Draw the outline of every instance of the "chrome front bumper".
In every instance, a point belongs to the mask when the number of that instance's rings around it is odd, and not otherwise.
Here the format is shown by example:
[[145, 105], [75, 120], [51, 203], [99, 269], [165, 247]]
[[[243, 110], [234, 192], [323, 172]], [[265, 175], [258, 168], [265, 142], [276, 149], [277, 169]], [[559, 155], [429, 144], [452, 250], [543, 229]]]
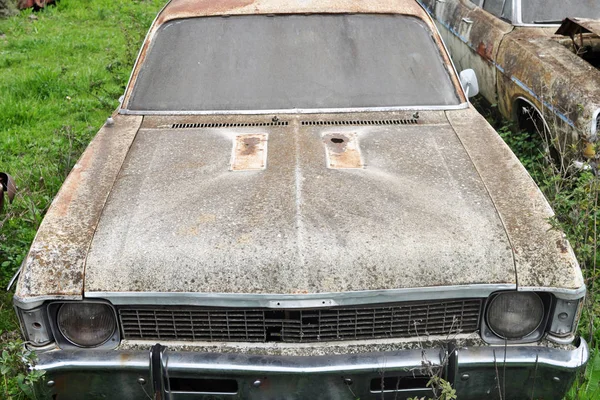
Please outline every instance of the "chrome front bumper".
[[47, 370], [47, 381], [40, 389], [44, 398], [61, 399], [173, 399], [374, 399], [404, 399], [410, 397], [434, 396], [427, 386], [430, 374], [438, 372], [454, 386], [460, 400], [490, 398], [515, 399], [524, 398], [561, 399], [572, 384], [578, 371], [586, 364], [589, 354], [587, 343], [581, 339], [577, 348], [567, 350], [538, 346], [501, 347], [434, 348], [393, 352], [309, 357], [267, 356], [259, 355], [170, 351], [157, 343], [150, 351], [69, 351], [57, 350], [39, 354], [39, 360], [35, 368]]

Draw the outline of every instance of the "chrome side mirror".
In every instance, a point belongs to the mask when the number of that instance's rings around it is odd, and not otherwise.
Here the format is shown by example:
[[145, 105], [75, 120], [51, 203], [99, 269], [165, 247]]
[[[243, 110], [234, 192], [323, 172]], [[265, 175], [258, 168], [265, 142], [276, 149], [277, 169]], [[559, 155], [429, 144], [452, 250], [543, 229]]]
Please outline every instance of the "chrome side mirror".
[[461, 84], [466, 94], [469, 98], [474, 96], [478, 94], [479, 90], [477, 78], [475, 73], [473, 69], [468, 69], [461, 71], [459, 75]]

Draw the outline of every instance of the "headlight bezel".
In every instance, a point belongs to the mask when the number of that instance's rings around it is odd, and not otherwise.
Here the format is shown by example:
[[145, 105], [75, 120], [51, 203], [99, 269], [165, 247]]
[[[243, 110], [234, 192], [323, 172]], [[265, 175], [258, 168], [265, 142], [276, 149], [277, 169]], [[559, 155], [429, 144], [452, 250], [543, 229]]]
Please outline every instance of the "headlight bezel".
[[481, 320], [481, 336], [484, 341], [489, 344], [506, 344], [504, 343], [515, 344], [532, 343], [540, 340], [547, 334], [550, 312], [553, 307], [554, 300], [552, 294], [545, 292], [525, 292], [528, 293], [533, 293], [538, 296], [542, 303], [543, 313], [541, 320], [536, 329], [529, 334], [519, 339], [507, 339], [500, 336], [490, 327], [488, 320], [488, 314], [490, 307], [498, 296], [522, 293], [517, 291], [502, 291], [500, 292], [496, 292], [489, 296], [483, 309], [483, 314]]
[[[69, 301], [53, 302], [48, 305], [48, 312], [52, 331], [57, 345], [62, 349], [78, 349], [95, 350], [100, 349], [105, 350], [117, 348], [120, 343], [121, 338], [119, 321], [115, 307], [110, 302], [101, 300], [84, 300], [82, 301]], [[95, 346], [83, 346], [66, 337], [58, 325], [58, 313], [64, 304], [102, 304], [107, 306], [110, 310], [115, 323], [114, 332], [103, 342]]]

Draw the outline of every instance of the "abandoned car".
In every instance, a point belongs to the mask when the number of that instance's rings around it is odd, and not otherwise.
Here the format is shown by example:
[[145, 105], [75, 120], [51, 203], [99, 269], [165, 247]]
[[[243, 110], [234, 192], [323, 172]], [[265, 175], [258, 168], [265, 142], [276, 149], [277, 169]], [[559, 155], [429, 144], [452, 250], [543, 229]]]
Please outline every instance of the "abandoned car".
[[433, 17], [457, 67], [474, 69], [478, 77], [481, 94], [491, 103], [496, 104], [502, 116], [516, 121], [521, 129], [542, 134], [551, 161], [582, 161], [586, 159], [596, 163], [596, 145], [600, 122], [600, 1], [578, 0], [573, 1], [549, 0], [419, 0]]
[[467, 101], [478, 89], [472, 70], [457, 74], [430, 17], [418, 3], [402, 0], [373, 0], [356, 2], [255, 0], [217, 1], [173, 0], [158, 15], [146, 37], [119, 109], [102, 127], [71, 172], [48, 211], [21, 269], [14, 300], [25, 337], [38, 353], [37, 368], [48, 372], [41, 393], [55, 399], [282, 399], [395, 399], [435, 395], [438, 383], [450, 382], [460, 399], [505, 398], [561, 399], [589, 357], [587, 343], [575, 335], [585, 288], [581, 270], [564, 235], [548, 224], [553, 212], [539, 189], [505, 143]]

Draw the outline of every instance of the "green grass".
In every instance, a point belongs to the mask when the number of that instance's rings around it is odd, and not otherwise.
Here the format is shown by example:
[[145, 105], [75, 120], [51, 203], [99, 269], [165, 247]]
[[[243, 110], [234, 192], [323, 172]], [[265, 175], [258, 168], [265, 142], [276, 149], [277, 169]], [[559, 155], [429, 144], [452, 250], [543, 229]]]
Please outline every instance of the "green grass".
[[[154, 17], [166, 0], [133, 1], [129, 0], [60, 0], [56, 5], [35, 13], [29, 10], [7, 19], [0, 19], [0, 171], [7, 172], [15, 178], [19, 191], [14, 203], [5, 207], [4, 213], [0, 213], [0, 286], [4, 289], [21, 264], [43, 215], [66, 176], [87, 144], [107, 117], [113, 112], [124, 89], [143, 38]], [[0, 342], [9, 342], [17, 337], [18, 324], [12, 306], [12, 294], [3, 292], [0, 302]], [[20, 398], [18, 385], [0, 386], [0, 398]]]

